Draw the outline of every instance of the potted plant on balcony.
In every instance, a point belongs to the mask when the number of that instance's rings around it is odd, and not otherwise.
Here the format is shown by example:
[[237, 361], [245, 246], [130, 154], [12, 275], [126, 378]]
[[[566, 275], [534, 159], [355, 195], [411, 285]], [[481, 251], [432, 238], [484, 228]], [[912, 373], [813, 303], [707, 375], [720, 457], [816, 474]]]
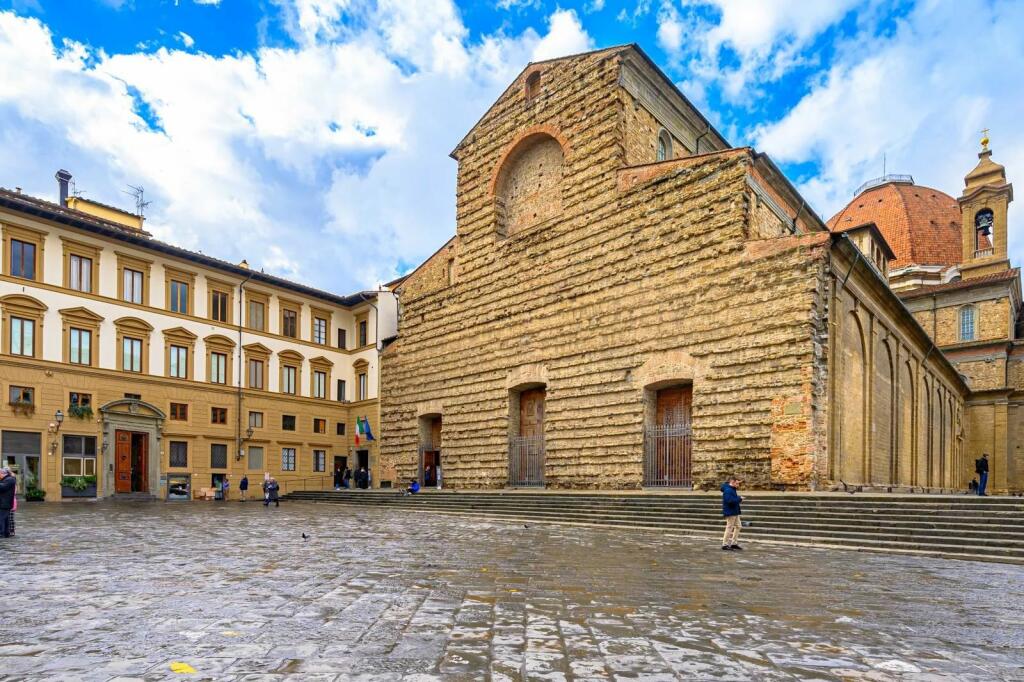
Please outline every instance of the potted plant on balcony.
[[12, 411], [16, 414], [31, 415], [34, 411], [34, 402], [22, 399], [15, 399], [9, 401], [8, 405], [11, 407]]
[[62, 497], [67, 498], [96, 497], [97, 491], [97, 478], [94, 474], [93, 476], [64, 476], [61, 480], [61, 487]]
[[68, 408], [68, 414], [73, 418], [85, 420], [92, 419], [93, 413], [91, 406], [87, 405], [70, 405]]

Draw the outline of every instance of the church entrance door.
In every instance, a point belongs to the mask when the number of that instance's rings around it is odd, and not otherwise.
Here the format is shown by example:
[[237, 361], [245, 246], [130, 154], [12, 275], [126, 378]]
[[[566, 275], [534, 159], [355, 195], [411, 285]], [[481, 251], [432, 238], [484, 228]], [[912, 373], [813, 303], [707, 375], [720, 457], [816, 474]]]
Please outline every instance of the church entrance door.
[[659, 487], [692, 487], [692, 385], [666, 387], [657, 391], [654, 423], [646, 427], [644, 442], [644, 486]]

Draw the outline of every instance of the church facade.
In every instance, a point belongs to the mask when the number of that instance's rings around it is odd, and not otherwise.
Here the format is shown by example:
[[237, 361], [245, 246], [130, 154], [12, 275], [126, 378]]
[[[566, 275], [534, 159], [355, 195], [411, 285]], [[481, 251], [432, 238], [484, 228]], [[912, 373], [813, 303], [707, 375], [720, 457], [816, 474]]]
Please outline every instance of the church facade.
[[381, 467], [385, 478], [436, 481], [438, 467], [446, 488], [528, 487], [618, 489], [716, 486], [727, 473], [737, 473], [753, 488], [792, 490], [825, 489], [844, 485], [888, 489], [952, 490], [965, 486], [973, 469], [972, 383], [935, 344], [922, 318], [889, 286], [889, 262], [896, 253], [879, 225], [866, 221], [834, 232], [814, 213], [768, 157], [749, 148], [732, 148], [638, 47], [630, 45], [529, 65], [451, 154], [459, 164], [456, 235], [413, 273], [392, 284], [399, 299], [399, 333], [381, 354]]

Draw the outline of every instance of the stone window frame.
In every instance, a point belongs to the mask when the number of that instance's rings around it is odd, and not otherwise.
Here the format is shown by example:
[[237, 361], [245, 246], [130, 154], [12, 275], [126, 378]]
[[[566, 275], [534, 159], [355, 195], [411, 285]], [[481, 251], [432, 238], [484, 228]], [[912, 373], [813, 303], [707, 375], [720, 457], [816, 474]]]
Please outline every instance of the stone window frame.
[[[213, 278], [206, 276], [207, 290], [207, 318], [215, 322], [222, 324], [229, 325], [233, 325], [233, 312], [234, 308], [233, 297], [235, 286], [229, 282]], [[226, 320], [216, 320], [213, 316], [213, 297], [214, 293], [226, 294]]]
[[673, 143], [671, 135], [663, 126], [659, 131], [656, 140], [656, 153], [655, 157], [657, 162], [672, 160], [674, 158]]
[[[194, 381], [194, 352], [197, 335], [182, 327], [176, 327], [171, 329], [163, 330], [162, 334], [164, 339], [164, 368], [166, 377]], [[172, 346], [182, 347], [186, 348], [186, 372], [184, 377], [170, 375], [170, 355]]]
[[[322, 356], [318, 356], [309, 360], [310, 368], [310, 389], [309, 396], [315, 399], [329, 400], [333, 366], [333, 362]], [[316, 396], [316, 374], [319, 372], [324, 374], [324, 390], [322, 396]]]
[[312, 464], [313, 466], [312, 471], [315, 473], [324, 473], [326, 470], [326, 460], [327, 450], [322, 448], [312, 449]]
[[[310, 342], [317, 345], [327, 346], [331, 337], [332, 321], [332, 312], [326, 309], [310, 306], [311, 315], [310, 318]], [[319, 319], [324, 321], [324, 328], [323, 341], [321, 342], [316, 340], [316, 321]]]
[[[104, 318], [84, 307], [78, 307], [62, 309], [58, 311], [62, 319], [62, 362], [69, 364], [75, 364], [79, 366], [98, 366], [100, 342], [100, 328]], [[71, 363], [71, 347], [70, 349], [71, 333], [72, 328], [91, 332], [90, 345], [90, 357], [88, 363]]]
[[[94, 245], [74, 240], [61, 235], [63, 254], [62, 258], [63, 266], [63, 277], [62, 282], [64, 288], [85, 293], [96, 294], [99, 276], [101, 252], [103, 247], [99, 245]], [[89, 289], [75, 289], [71, 284], [71, 259], [72, 255], [91, 260], [90, 285]]]
[[[974, 304], [968, 304], [958, 307], [957, 320], [958, 340], [961, 342], [968, 342], [977, 340], [977, 329], [978, 307]], [[969, 339], [965, 334], [965, 329], [966, 313], [970, 312], [970, 334]]]
[[[355, 348], [360, 349], [370, 345], [369, 324], [369, 311], [365, 311], [355, 316], [355, 326], [356, 340]], [[361, 334], [361, 325], [365, 324], [365, 334]]]
[[[136, 374], [149, 374], [150, 337], [154, 329], [152, 325], [138, 318], [130, 317], [123, 317], [114, 321], [116, 332], [116, 370]], [[125, 338], [141, 339], [141, 367], [139, 372], [124, 368], [123, 357], [123, 342]]]
[[[214, 442], [210, 444], [210, 469], [217, 471], [227, 471], [230, 466], [230, 448], [228, 444], [223, 442]], [[223, 466], [217, 465], [214, 459], [214, 448], [218, 447], [223, 447], [224, 462]]]
[[[224, 426], [229, 424], [229, 407], [214, 405], [210, 407], [210, 426]], [[216, 421], [217, 416], [223, 416], [223, 421]]]
[[284, 472], [286, 471], [291, 472], [297, 471], [297, 468], [299, 456], [299, 451], [298, 447], [287, 447], [282, 447], [281, 471]]
[[356, 392], [355, 401], [363, 401], [369, 399], [369, 388], [368, 375], [369, 363], [364, 359], [359, 359], [353, 365], [353, 370], [357, 379], [356, 384]]
[[[165, 280], [165, 290], [164, 303], [166, 311], [189, 316], [195, 318], [195, 289], [196, 273], [166, 265], [164, 266]], [[188, 288], [186, 299], [187, 311], [173, 311], [171, 305], [172, 282], [176, 282], [181, 284], [185, 284]]]
[[28, 357], [41, 359], [43, 347], [42, 342], [45, 313], [48, 309], [46, 305], [33, 297], [22, 294], [10, 294], [0, 298], [0, 307], [2, 307], [2, 324], [3, 330], [1, 351], [5, 355], [11, 356], [11, 335], [12, 331], [11, 318], [14, 317], [28, 320], [33, 322], [32, 354], [20, 354], [13, 357]]
[[527, 105], [533, 104], [541, 93], [542, 77], [542, 72], [540, 68], [529, 71], [525, 78], [523, 88], [524, 98]]
[[[303, 304], [299, 301], [278, 296], [279, 312], [278, 318], [279, 324], [278, 332], [280, 336], [293, 339], [301, 340], [301, 330], [302, 310]], [[291, 312], [295, 314], [295, 324], [294, 328], [295, 332], [294, 337], [285, 333], [285, 312]]]
[[[304, 357], [296, 351], [289, 349], [278, 353], [279, 365], [279, 377], [278, 392], [287, 395], [301, 396], [301, 373]], [[284, 391], [284, 378], [286, 368], [293, 368], [295, 371], [294, 392], [288, 392]]]
[[[210, 383], [229, 386], [233, 386], [233, 372], [235, 349], [236, 343], [226, 336], [219, 334], [211, 334], [203, 338], [206, 351], [206, 380]], [[225, 354], [225, 379], [224, 383], [213, 381], [213, 353]]]
[[[189, 451], [190, 449], [188, 440], [176, 439], [168, 442], [168, 468], [183, 469], [187, 469], [188, 467]], [[174, 447], [176, 445], [183, 445], [185, 452], [185, 459], [183, 464], [174, 464], [172, 459]]]
[[[249, 445], [246, 449], [246, 471], [257, 471], [264, 470], [266, 450], [266, 448], [262, 445]], [[258, 450], [260, 455], [259, 462], [259, 466], [253, 466], [253, 450]]]
[[[313, 417], [311, 429], [313, 434], [325, 435], [327, 432], [327, 426], [328, 420], [323, 417]], [[322, 426], [322, 430], [318, 430], [318, 426]]]
[[[268, 327], [268, 323], [270, 308], [269, 304], [270, 298], [270, 294], [265, 292], [245, 289], [245, 327], [251, 330], [265, 332], [269, 332]], [[263, 307], [263, 325], [257, 328], [253, 326], [251, 303], [261, 303]]]
[[[119, 301], [148, 307], [151, 293], [151, 268], [153, 261], [136, 255], [115, 251], [117, 259], [117, 297]], [[125, 300], [124, 279], [124, 273], [125, 269], [141, 272], [143, 276], [143, 289], [141, 304]]]
[[[245, 359], [245, 378], [246, 388], [253, 390], [269, 390], [269, 370], [270, 360], [272, 353], [271, 349], [259, 343], [253, 343], [243, 346], [243, 351]], [[256, 387], [251, 384], [250, 368], [250, 361], [254, 360], [262, 362], [262, 387]]]
[[[12, 277], [29, 281], [44, 282], [45, 244], [47, 232], [27, 227], [2, 224], [3, 256], [0, 260], [3, 274]], [[34, 277], [30, 279], [13, 275], [10, 260], [12, 252], [11, 243], [12, 239], [31, 244], [35, 246], [34, 263]]]
[[[191, 424], [192, 411], [188, 402], [173, 401], [168, 401], [167, 419], [170, 421], [178, 422], [186, 424]], [[185, 418], [181, 419], [176, 416], [180, 411], [175, 408], [175, 406], [180, 406], [184, 408]]]
[[[248, 428], [259, 429], [265, 427], [266, 420], [265, 419], [265, 413], [261, 410], [248, 410]], [[254, 418], [258, 415], [258, 419]]]

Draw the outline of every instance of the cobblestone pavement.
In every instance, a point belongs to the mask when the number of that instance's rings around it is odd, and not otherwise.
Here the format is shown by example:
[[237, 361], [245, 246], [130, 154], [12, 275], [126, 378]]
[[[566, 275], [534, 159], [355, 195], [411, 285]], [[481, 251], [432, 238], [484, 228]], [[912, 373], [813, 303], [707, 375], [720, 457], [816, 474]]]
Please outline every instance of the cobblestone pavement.
[[[476, 521], [442, 515], [295, 503], [265, 510], [259, 503], [23, 504], [18, 516], [18, 538], [0, 542], [0, 678], [7, 680], [215, 679], [220, 680], [540, 680], [581, 679], [706, 680], [1024, 680], [1024, 569], [1017, 566], [750, 544], [743, 553], [721, 552], [713, 540], [671, 537], [660, 533]], [[180, 661], [194, 667], [196, 674], [175, 674], [169, 666]]]

